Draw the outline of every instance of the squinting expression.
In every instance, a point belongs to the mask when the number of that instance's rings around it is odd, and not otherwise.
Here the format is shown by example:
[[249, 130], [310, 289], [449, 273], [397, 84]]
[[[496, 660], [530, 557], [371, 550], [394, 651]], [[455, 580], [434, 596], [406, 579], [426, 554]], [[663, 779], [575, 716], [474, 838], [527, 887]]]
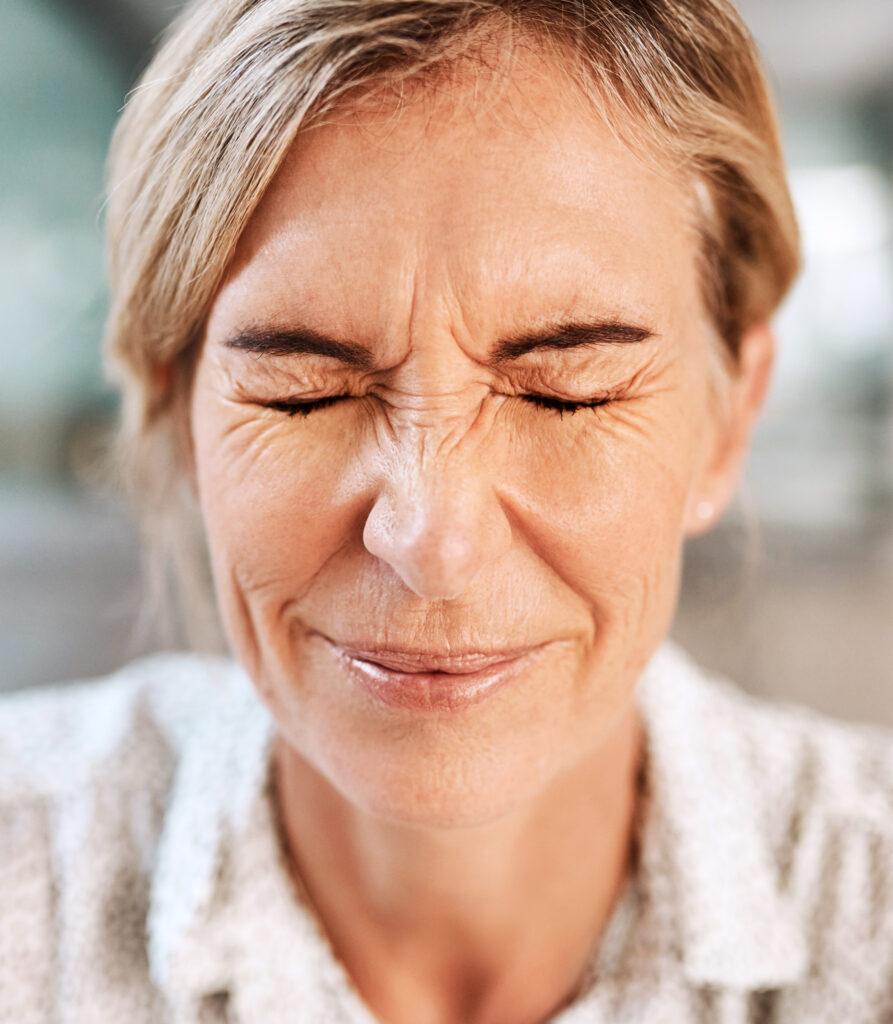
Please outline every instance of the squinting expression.
[[702, 309], [689, 202], [682, 184], [626, 149], [548, 58], [517, 53], [506, 82], [481, 71], [436, 92], [419, 87], [402, 109], [367, 103], [301, 135], [249, 225], [211, 314], [196, 370], [191, 410], [197, 479], [220, 604], [230, 641], [292, 748], [357, 806], [400, 821], [445, 824], [491, 820], [541, 793], [554, 777], [590, 755], [625, 709], [639, 672], [667, 631], [675, 604], [681, 545], [698, 499], [711, 498], [722, 434], [716, 403], [716, 362]]

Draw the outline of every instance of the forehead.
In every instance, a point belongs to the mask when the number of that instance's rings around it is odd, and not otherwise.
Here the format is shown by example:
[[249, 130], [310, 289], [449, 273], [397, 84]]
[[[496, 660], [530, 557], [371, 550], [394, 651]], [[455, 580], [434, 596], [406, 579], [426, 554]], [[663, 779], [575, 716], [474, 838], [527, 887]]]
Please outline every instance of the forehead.
[[439, 306], [456, 310], [471, 333], [491, 331], [495, 320], [531, 319], [580, 310], [671, 319], [684, 316], [696, 297], [695, 244], [684, 183], [655, 161], [630, 150], [554, 57], [519, 49], [497, 67], [483, 67], [404, 91], [399, 99], [389, 90], [343, 108], [300, 134], [246, 229], [214, 313], [229, 320], [294, 319], [370, 340], [406, 317], [408, 306], [421, 315]]

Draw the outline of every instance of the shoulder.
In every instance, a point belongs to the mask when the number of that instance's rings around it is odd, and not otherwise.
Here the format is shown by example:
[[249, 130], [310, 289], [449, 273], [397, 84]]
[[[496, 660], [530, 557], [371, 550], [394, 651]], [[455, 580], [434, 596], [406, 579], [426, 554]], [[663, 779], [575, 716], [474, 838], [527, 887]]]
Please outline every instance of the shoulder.
[[[762, 827], [780, 889], [786, 894], [808, 937], [814, 966], [823, 973], [844, 972], [853, 981], [861, 977], [866, 990], [879, 982], [893, 994], [893, 793], [893, 730], [876, 725], [842, 722], [802, 706], [765, 701], [744, 694], [724, 682], [716, 682], [716, 700], [725, 707], [733, 728], [740, 733], [758, 803]], [[866, 956], [875, 961], [868, 967]]]
[[[758, 851], [740, 882], [741, 893], [751, 892], [754, 871], [760, 874], [803, 938], [809, 980], [791, 991], [790, 999], [817, 999], [814, 1009], [820, 1017], [823, 1005], [846, 1006], [846, 1012], [834, 1019], [877, 1020], [877, 1006], [893, 1006], [893, 786], [893, 730], [875, 725], [843, 722], [798, 705], [761, 699], [746, 693], [723, 678], [705, 672], [672, 647], [661, 655], [660, 669], [648, 683], [650, 715], [666, 714], [674, 739], [665, 742], [667, 764], [690, 757], [684, 778], [691, 786], [686, 799], [735, 810], [720, 819], [734, 834], [734, 842], [725, 847], [727, 863], [715, 872], [726, 887], [738, 883], [731, 862], [739, 847]], [[712, 842], [705, 830], [699, 842]]]
[[[144, 930], [152, 871], [169, 797], [185, 742], [208, 706], [221, 700], [235, 672], [227, 659], [168, 653], [139, 660], [108, 677], [7, 694], [0, 698], [0, 939], [0, 1018], [42, 1022], [50, 1017], [39, 1008], [70, 984], [65, 1000], [77, 1002], [76, 991], [103, 992], [118, 1019], [147, 1020]], [[104, 979], [96, 985], [87, 984], [90, 977]]]
[[175, 759], [198, 715], [230, 685], [234, 665], [226, 659], [181, 653], [152, 655], [135, 661], [109, 676], [14, 692], [0, 696], [0, 806], [30, 798], [54, 799], [79, 791], [101, 772], [105, 784], [120, 788], [151, 787], [153, 770]]
[[701, 669], [676, 647], [661, 651], [659, 679], [671, 680], [662, 701], [682, 703], [685, 707], [676, 724], [699, 733], [695, 747], [721, 759], [733, 758], [766, 817], [788, 822], [813, 818], [893, 839], [893, 728], [841, 721], [801, 705], [753, 696], [723, 677]]
[[893, 729], [872, 724], [843, 722], [801, 705], [752, 696], [720, 676], [703, 673], [692, 666], [705, 716], [738, 753], [767, 823], [788, 828], [787, 843], [795, 847], [806, 838], [804, 828], [809, 821], [826, 830], [842, 830], [856, 838], [865, 834], [893, 843]]

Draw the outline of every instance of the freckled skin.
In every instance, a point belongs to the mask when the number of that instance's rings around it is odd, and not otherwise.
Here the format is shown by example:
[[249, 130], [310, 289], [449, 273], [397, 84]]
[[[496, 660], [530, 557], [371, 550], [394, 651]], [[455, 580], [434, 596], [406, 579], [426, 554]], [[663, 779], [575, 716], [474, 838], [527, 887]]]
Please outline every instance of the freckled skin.
[[[435, 97], [420, 90], [401, 113], [359, 108], [302, 135], [253, 218], [212, 311], [196, 372], [192, 408], [197, 478], [221, 608], [235, 654], [244, 663], [282, 731], [283, 790], [296, 806], [316, 778], [325, 795], [299, 813], [362, 820], [378, 837], [476, 830], [479, 847], [507, 821], [531, 865], [544, 842], [516, 824], [541, 820], [546, 803], [580, 815], [580, 794], [626, 793], [639, 747], [631, 696], [636, 677], [668, 630], [675, 603], [682, 540], [699, 527], [693, 509], [707, 499], [722, 509], [731, 492], [769, 358], [765, 330], [747, 335], [741, 378], [719, 385], [700, 300], [695, 242], [683, 183], [632, 155], [546, 59], [525, 54], [483, 107], [459, 80]], [[485, 702], [458, 714], [425, 714], [381, 705], [348, 679], [318, 633], [343, 641], [449, 650], [493, 650], [545, 644], [529, 672]], [[534, 354], [494, 367], [487, 358], [497, 340], [539, 324], [566, 317], [618, 319], [653, 331], [645, 342]], [[357, 370], [318, 356], [255, 356], [224, 347], [225, 340], [244, 327], [299, 324], [373, 350], [375, 367]], [[562, 415], [523, 399], [529, 392], [578, 401], [611, 395], [609, 404]], [[630, 809], [624, 804], [591, 841], [625, 851]], [[305, 417], [268, 408], [270, 401], [350, 395]], [[398, 1020], [401, 1002], [369, 982], [363, 993]], [[575, 932], [568, 909], [568, 933], [591, 942], [591, 918]], [[336, 933], [339, 906], [320, 895]], [[618, 872], [589, 884], [615, 892]], [[344, 957], [351, 962], [351, 934], [343, 933]], [[310, 875], [315, 855], [303, 850]]]

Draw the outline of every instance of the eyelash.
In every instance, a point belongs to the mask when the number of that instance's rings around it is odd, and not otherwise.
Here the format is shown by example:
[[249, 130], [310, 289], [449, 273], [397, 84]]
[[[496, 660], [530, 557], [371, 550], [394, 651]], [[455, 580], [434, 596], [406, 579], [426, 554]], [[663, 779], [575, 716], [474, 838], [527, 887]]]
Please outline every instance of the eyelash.
[[540, 408], [547, 409], [558, 412], [560, 417], [565, 413], [572, 414], [582, 409], [594, 409], [602, 407], [610, 403], [614, 399], [608, 398], [603, 398], [587, 401], [573, 402], [535, 394], [525, 394], [518, 397]]
[[[606, 398], [576, 402], [563, 400], [543, 395], [529, 393], [516, 396], [536, 407], [557, 412], [561, 418], [566, 413], [571, 415], [582, 409], [595, 409], [609, 404], [614, 399]], [[290, 416], [300, 415], [304, 419], [313, 412], [336, 404], [352, 396], [346, 395], [338, 395], [311, 401], [291, 401], [287, 400], [264, 403], [268, 408], [285, 413]]]
[[331, 396], [326, 398], [313, 401], [291, 401], [287, 400], [264, 403], [268, 408], [285, 413], [290, 416], [300, 415], [305, 418], [312, 412], [335, 404], [350, 396]]

